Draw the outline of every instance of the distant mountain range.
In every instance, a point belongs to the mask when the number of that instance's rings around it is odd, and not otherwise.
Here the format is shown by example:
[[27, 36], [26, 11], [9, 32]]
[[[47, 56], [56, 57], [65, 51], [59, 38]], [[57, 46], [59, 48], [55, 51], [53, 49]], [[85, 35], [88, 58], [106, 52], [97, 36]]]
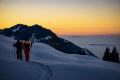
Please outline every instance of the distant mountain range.
[[0, 30], [0, 34], [5, 35], [5, 36], [13, 38], [17, 40], [24, 40], [25, 38], [29, 38], [33, 43], [36, 42], [42, 42], [47, 44], [55, 48], [56, 49], [65, 53], [73, 54], [88, 55], [94, 56], [96, 57], [94, 54], [87, 49], [85, 47], [84, 49], [76, 45], [71, 42], [66, 40], [59, 37], [54, 33], [50, 30], [42, 27], [43, 26], [41, 26], [37, 24], [33, 25], [34, 26], [29, 26], [22, 24], [17, 24], [10, 28], [7, 28]]

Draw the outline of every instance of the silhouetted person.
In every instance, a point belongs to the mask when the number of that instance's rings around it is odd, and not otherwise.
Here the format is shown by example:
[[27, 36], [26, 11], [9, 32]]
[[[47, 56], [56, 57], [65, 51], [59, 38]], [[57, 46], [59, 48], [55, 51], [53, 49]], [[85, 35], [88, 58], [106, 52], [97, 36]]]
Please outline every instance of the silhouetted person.
[[22, 42], [20, 40], [16, 40], [18, 41], [14, 44], [14, 47], [16, 47], [16, 51], [17, 57], [18, 60], [22, 60]]
[[30, 40], [26, 38], [23, 42], [24, 51], [25, 55], [25, 59], [27, 63], [28, 61], [29, 63], [30, 53], [31, 41]]

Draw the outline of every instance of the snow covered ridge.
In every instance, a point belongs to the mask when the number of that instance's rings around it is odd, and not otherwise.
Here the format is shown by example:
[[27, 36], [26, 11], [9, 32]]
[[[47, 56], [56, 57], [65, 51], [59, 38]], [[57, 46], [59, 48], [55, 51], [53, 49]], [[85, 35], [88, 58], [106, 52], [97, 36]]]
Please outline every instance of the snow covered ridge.
[[11, 31], [16, 32], [19, 30], [20, 30], [20, 26], [19, 26]]
[[[107, 62], [103, 61], [91, 56], [74, 54], [65, 54], [59, 51], [48, 45], [43, 43], [39, 43], [35, 42], [31, 48], [30, 57], [30, 63], [27, 64], [24, 60], [20, 62], [16, 60], [16, 56], [14, 48], [12, 46], [15, 41], [15, 40], [2, 35], [0, 35], [0, 80], [120, 80], [120, 64], [116, 63]], [[24, 57], [24, 54], [23, 55]]]
[[32, 40], [34, 42], [40, 42], [45, 43], [49, 45], [62, 52], [70, 54], [77, 54], [84, 55], [88, 55], [96, 57], [94, 54], [87, 49], [84, 49], [78, 46], [67, 40], [63, 39], [59, 37], [54, 33], [50, 30], [42, 27], [42, 26], [36, 24], [32, 26], [28, 26], [23, 24], [18, 24], [10, 28], [4, 29], [0, 31], [0, 34], [4, 35], [8, 37], [12, 37], [11, 38], [23, 40], [23, 39], [28, 38]]

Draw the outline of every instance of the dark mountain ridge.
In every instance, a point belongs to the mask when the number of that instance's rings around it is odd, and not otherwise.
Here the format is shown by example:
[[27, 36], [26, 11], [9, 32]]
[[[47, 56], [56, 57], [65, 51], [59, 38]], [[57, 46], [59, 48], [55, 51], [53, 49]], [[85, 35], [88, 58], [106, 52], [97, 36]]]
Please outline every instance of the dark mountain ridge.
[[86, 48], [82, 48], [76, 45], [71, 42], [66, 40], [59, 37], [54, 33], [50, 30], [43, 27], [37, 24], [33, 25], [34, 26], [29, 26], [22, 24], [18, 24], [16, 25], [15, 25], [10, 28], [8, 28], [0, 30], [0, 34], [4, 35], [8, 37], [11, 37], [17, 40], [24, 40], [25, 38], [29, 38], [33, 43], [36, 42], [40, 42], [45, 43], [55, 48], [56, 49], [65, 53], [73, 54], [88, 55], [95, 56], [94, 54], [87, 49]]

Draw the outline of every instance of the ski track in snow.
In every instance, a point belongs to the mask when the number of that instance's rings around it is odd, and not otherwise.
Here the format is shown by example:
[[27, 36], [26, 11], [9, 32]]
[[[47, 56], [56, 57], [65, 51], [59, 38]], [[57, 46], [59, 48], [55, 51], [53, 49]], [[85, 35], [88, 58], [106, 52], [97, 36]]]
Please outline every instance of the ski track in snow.
[[42, 76], [41, 74], [39, 80], [51, 80], [52, 76], [53, 76], [53, 72], [51, 67], [42, 63], [33, 61], [29, 62], [34, 64], [30, 64], [33, 65], [35, 65], [33, 66], [37, 69], [36, 70], [41, 72], [42, 69]]

